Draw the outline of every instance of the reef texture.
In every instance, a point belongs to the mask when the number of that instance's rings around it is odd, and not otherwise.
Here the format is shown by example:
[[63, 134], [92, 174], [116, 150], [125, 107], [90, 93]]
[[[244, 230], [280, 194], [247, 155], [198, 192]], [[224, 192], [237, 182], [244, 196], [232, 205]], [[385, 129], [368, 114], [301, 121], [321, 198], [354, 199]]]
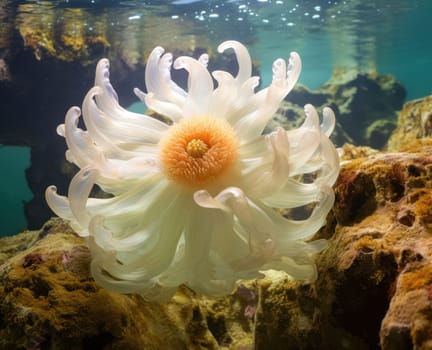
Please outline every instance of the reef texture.
[[[97, 287], [89, 273], [90, 256], [84, 240], [73, 233], [66, 223], [59, 219], [50, 220], [39, 232], [26, 232], [14, 238], [0, 240], [2, 263], [0, 267], [0, 349], [56, 349], [60, 348], [97, 349], [282, 349], [371, 349], [432, 349], [432, 140], [423, 138], [411, 152], [378, 153], [365, 148], [355, 152], [353, 146], [344, 146], [346, 153], [339, 179], [335, 186], [336, 204], [325, 225], [318, 235], [329, 239], [329, 248], [316, 258], [319, 271], [318, 281], [310, 285], [290, 280], [283, 274], [271, 272], [263, 280], [240, 283], [235, 293], [225, 298], [211, 299], [202, 297], [183, 287], [169, 303], [147, 302], [137, 295], [119, 295]], [[363, 157], [349, 160], [351, 155]]]
[[[169, 303], [147, 302], [137, 295], [120, 295], [106, 291], [95, 284], [89, 273], [90, 256], [85, 241], [74, 234], [66, 223], [59, 219], [49, 220], [40, 231], [32, 231], [0, 240], [0, 349], [50, 349], [63, 348], [86, 349], [247, 349], [344, 349], [423, 350], [432, 349], [432, 139], [425, 137], [410, 141], [408, 149], [400, 142], [405, 151], [381, 152], [365, 147], [345, 146], [340, 176], [335, 186], [336, 202], [324, 228], [317, 235], [329, 239], [329, 248], [317, 257], [318, 280], [310, 285], [292, 281], [283, 274], [271, 272], [263, 280], [242, 282], [231, 296], [217, 299], [204, 298], [185, 288], [181, 288]], [[404, 121], [403, 115], [415, 116], [409, 107], [418, 108], [419, 100], [406, 105], [399, 121]], [[417, 121], [415, 134], [420, 132], [421, 123]], [[398, 134], [401, 124], [392, 137]]]
[[388, 142], [387, 147], [388, 151], [401, 150], [409, 150], [411, 146], [415, 147], [419, 140], [424, 138], [426, 140], [432, 136], [432, 96], [428, 96], [423, 98], [408, 102], [404, 105], [402, 110], [399, 115], [398, 121], [398, 125]]
[[262, 286], [255, 328], [256, 348], [263, 349], [430, 349], [432, 345], [432, 237], [431, 233], [432, 213], [432, 142], [413, 153], [379, 153], [367, 157], [345, 162], [335, 188], [337, 198], [333, 213], [320, 235], [329, 238], [329, 247], [317, 260], [319, 272], [318, 280], [313, 285], [303, 285], [286, 280]]
[[406, 96], [406, 90], [397, 79], [390, 75], [374, 73], [361, 73], [354, 71], [347, 71], [337, 68], [330, 79], [316, 90], [310, 90], [303, 86], [298, 86], [288, 95], [284, 104], [268, 129], [271, 130], [275, 123], [286, 127], [297, 126], [301, 123], [301, 110], [306, 103], [311, 103], [318, 109], [328, 106], [334, 110], [337, 118], [337, 125], [332, 137], [336, 144], [341, 145], [347, 142], [352, 144], [369, 146], [381, 150], [396, 127], [398, 114], [402, 107]]
[[[170, 302], [164, 303], [148, 302], [138, 295], [122, 295], [110, 292], [98, 287], [92, 279], [89, 271], [90, 255], [84, 240], [75, 235], [61, 219], [54, 219], [47, 222], [39, 232], [29, 232], [19, 235], [22, 244], [15, 250], [15, 254], [0, 266], [0, 349], [177, 349], [218, 349], [226, 343], [241, 349], [242, 344], [252, 344], [252, 318], [243, 312], [249, 300], [251, 292], [245, 286], [241, 287], [246, 291], [221, 300], [200, 299], [189, 290], [181, 288]], [[7, 239], [3, 239], [1, 244], [8, 243]]]

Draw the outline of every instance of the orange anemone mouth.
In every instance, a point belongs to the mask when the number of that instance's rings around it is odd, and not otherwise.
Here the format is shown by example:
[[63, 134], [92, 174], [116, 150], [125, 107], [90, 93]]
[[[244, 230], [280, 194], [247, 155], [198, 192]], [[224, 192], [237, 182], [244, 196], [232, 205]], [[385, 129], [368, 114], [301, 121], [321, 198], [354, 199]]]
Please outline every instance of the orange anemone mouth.
[[238, 157], [238, 153], [239, 143], [234, 130], [228, 122], [224, 120], [211, 117], [194, 117], [183, 120], [177, 124], [172, 126], [165, 137], [161, 140], [160, 157], [164, 173], [170, 179], [182, 185], [196, 189], [205, 186], [211, 185], [219, 180], [231, 170]]

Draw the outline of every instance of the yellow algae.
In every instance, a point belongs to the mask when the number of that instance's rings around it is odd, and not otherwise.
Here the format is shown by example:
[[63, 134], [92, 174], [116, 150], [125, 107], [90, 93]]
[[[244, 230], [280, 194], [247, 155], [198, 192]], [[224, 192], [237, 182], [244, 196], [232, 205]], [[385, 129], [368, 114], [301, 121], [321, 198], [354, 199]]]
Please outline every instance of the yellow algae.
[[432, 265], [425, 265], [418, 268], [411, 271], [403, 273], [400, 277], [399, 283], [401, 288], [406, 292], [422, 288], [428, 287], [432, 287]]

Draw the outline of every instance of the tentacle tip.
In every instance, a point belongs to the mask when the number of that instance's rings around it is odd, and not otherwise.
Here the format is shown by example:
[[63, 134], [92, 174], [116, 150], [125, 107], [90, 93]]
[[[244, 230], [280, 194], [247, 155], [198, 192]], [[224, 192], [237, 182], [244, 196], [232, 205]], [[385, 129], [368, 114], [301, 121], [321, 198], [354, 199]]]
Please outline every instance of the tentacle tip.
[[223, 53], [226, 49], [230, 47], [230, 42], [232, 41], [225, 41], [221, 43], [217, 48], [218, 53]]
[[175, 60], [173, 64], [173, 68], [176, 69], [181, 69], [185, 68], [186, 63], [185, 61], [185, 57], [183, 56], [181, 56], [176, 59]]
[[46, 195], [54, 193], [56, 194], [57, 192], [57, 187], [55, 185], [51, 185], [47, 187], [45, 191], [45, 193]]
[[294, 74], [293, 78], [296, 80], [301, 72], [302, 64], [300, 55], [296, 52], [294, 51], [290, 53], [290, 56], [288, 62], [287, 73], [288, 75], [293, 74]]
[[108, 69], [110, 65], [109, 60], [110, 59], [104, 58], [103, 58], [99, 60], [97, 64], [97, 69]]
[[63, 123], [64, 124], [59, 124], [56, 129], [56, 133], [60, 136], [65, 137], [65, 124]]
[[194, 191], [193, 197], [196, 204], [203, 207], [207, 207], [209, 201], [211, 197], [210, 193], [206, 190], [199, 190], [195, 192]]
[[165, 51], [165, 49], [164, 48], [160, 46], [156, 46], [153, 50], [153, 52], [151, 53], [158, 54], [156, 55], [161, 56]]
[[306, 114], [308, 114], [314, 111], [315, 111], [315, 107], [311, 104], [307, 104], [305, 105], [304, 106], [304, 110]]
[[76, 114], [81, 115], [81, 111], [80, 107], [76, 106], [72, 106], [72, 108], [71, 106], [67, 112], [67, 114]]
[[142, 90], [137, 87], [136, 86], [133, 90], [134, 94], [143, 102], [144, 102], [146, 94], [146, 93], [142, 91]]
[[295, 61], [299, 61], [301, 59], [299, 54], [295, 51], [291, 51], [293, 52], [290, 52], [290, 59], [294, 60]]
[[198, 60], [203, 66], [207, 67], [208, 65], [209, 59], [209, 55], [205, 53], [201, 55]]
[[323, 113], [324, 115], [328, 115], [329, 117], [333, 117], [334, 119], [335, 114], [332, 108], [328, 107], [324, 107], [323, 109]]

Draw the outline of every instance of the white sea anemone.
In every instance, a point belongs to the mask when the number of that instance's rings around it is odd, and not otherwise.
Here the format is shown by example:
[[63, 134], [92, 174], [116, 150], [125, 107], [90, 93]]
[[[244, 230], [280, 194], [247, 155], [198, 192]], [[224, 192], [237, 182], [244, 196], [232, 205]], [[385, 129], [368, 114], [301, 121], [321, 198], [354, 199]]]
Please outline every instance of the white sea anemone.
[[[180, 284], [185, 284], [196, 291], [211, 296], [220, 296], [231, 292], [237, 280], [261, 277], [261, 271], [272, 269], [285, 271], [294, 278], [312, 281], [316, 276], [316, 269], [311, 255], [325, 248], [325, 239], [307, 242], [323, 224], [334, 201], [332, 186], [339, 172], [339, 157], [329, 138], [335, 123], [333, 111], [324, 108], [322, 125], [312, 105], [305, 105], [306, 120], [299, 129], [286, 131], [280, 127], [268, 135], [262, 135], [265, 126], [296, 82], [301, 71], [301, 62], [297, 53], [291, 53], [288, 64], [280, 58], [273, 63], [273, 79], [270, 86], [255, 93], [259, 78], [251, 76], [251, 60], [247, 49], [236, 41], [226, 41], [219, 46], [218, 51], [234, 50], [240, 68], [236, 76], [224, 71], [207, 72], [208, 55], [203, 55], [197, 60], [190, 57], [179, 57], [173, 62], [174, 69], [185, 69], [189, 74], [187, 90], [182, 89], [171, 78], [172, 55], [157, 46], [151, 53], [146, 67], [145, 80], [148, 94], [136, 89], [136, 93], [148, 107], [172, 121], [168, 124], [150, 116], [132, 113], [120, 107], [116, 93], [110, 83], [108, 59], [101, 59], [97, 66], [95, 84], [83, 100], [82, 115], [86, 130], [77, 127], [81, 112], [78, 107], [72, 107], [57, 130], [60, 135], [65, 137], [68, 148], [66, 158], [81, 168], [70, 183], [68, 197], [58, 195], [53, 185], [46, 192], [47, 203], [57, 215], [68, 220], [80, 236], [87, 237], [92, 255], [91, 271], [96, 281], [102, 286], [121, 293], [139, 292], [149, 299], [168, 299]], [[284, 218], [277, 209], [308, 206], [313, 208], [309, 217], [299, 220]], [[88, 198], [95, 184], [111, 196], [107, 198]]]

